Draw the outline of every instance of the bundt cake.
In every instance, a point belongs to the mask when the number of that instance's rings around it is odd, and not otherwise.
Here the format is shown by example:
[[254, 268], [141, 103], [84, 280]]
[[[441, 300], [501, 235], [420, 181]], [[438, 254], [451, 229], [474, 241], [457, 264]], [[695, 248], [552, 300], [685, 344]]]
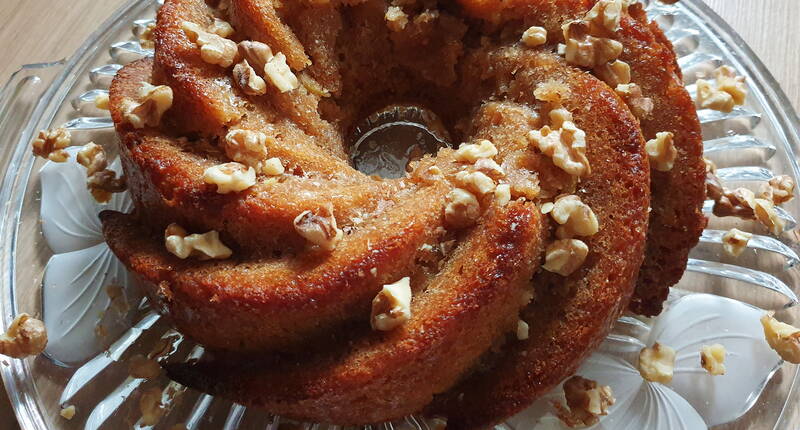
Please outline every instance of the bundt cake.
[[[169, 377], [190, 387], [299, 420], [345, 424], [374, 424], [422, 411], [448, 417], [448, 428], [482, 428], [516, 413], [573, 373], [629, 305], [638, 313], [657, 314], [670, 285], [678, 280], [705, 221], [701, 214], [705, 176], [698, 121], [670, 45], [656, 25], [648, 23], [640, 6], [627, 0], [451, 0], [347, 0], [276, 2], [268, 0], [166, 0], [159, 12], [155, 32], [155, 57], [130, 64], [118, 73], [110, 89], [110, 108], [119, 138], [122, 165], [136, 209], [130, 214], [102, 212], [103, 232], [112, 251], [141, 280], [153, 305], [183, 333], [207, 348], [207, 356], [197, 362], [165, 364]], [[361, 119], [399, 105], [424, 110], [445, 141], [436, 152], [412, 151], [397, 179], [366, 175], [352, 167]], [[381, 145], [416, 144], [386, 140]]]

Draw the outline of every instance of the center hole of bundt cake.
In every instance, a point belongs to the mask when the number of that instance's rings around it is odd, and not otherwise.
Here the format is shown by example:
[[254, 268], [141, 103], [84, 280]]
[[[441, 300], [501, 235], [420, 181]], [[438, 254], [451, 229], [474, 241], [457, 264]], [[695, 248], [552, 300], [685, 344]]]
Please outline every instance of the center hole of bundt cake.
[[360, 122], [354, 129], [350, 140], [351, 144], [350, 155], [352, 165], [358, 170], [369, 175], [375, 175], [385, 178], [398, 178], [404, 176], [409, 163], [419, 159], [428, 154], [435, 154], [441, 147], [450, 147], [450, 136], [439, 117], [429, 109], [419, 106], [394, 104], [373, 113]]

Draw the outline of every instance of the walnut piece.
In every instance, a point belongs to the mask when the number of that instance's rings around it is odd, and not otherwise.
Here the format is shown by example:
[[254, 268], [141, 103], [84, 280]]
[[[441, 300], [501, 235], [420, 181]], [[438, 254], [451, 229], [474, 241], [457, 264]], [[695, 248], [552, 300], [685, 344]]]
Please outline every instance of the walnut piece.
[[385, 284], [382, 289], [372, 301], [371, 326], [373, 330], [386, 331], [392, 330], [402, 325], [412, 317], [410, 307], [412, 295], [409, 277], [405, 277], [392, 284]]
[[545, 28], [538, 26], [533, 26], [526, 29], [522, 35], [521, 40], [524, 45], [528, 47], [535, 47], [543, 45], [547, 42], [547, 31]]
[[555, 233], [559, 239], [568, 239], [577, 236], [590, 236], [596, 234], [599, 230], [599, 222], [593, 210], [576, 195], [568, 195], [557, 198], [551, 208], [544, 208], [549, 212], [551, 216], [560, 226]]
[[408, 16], [399, 6], [389, 6], [385, 15], [385, 19], [390, 30], [397, 32], [402, 31], [407, 25], [409, 21]]
[[234, 66], [233, 73], [233, 80], [245, 94], [253, 96], [266, 94], [266, 81], [258, 75], [253, 67], [252, 68], [246, 59]]
[[212, 25], [209, 28], [209, 32], [217, 35], [223, 38], [227, 38], [232, 35], [235, 31], [231, 24], [229, 22], [222, 20], [218, 18], [214, 18]]
[[494, 196], [496, 204], [501, 207], [506, 205], [510, 202], [511, 198], [511, 188], [509, 184], [499, 184], [495, 189]]
[[598, 66], [594, 68], [594, 74], [610, 86], [610, 87], [615, 88], [620, 85], [629, 84], [631, 80], [631, 70], [628, 64], [620, 60], [615, 60], [615, 61]]
[[239, 192], [247, 189], [253, 186], [256, 182], [256, 173], [254, 169], [237, 162], [230, 162], [207, 168], [204, 172], [203, 178], [205, 183], [217, 185], [217, 193], [222, 194], [227, 194], [233, 192]]
[[92, 142], [90, 142], [83, 146], [76, 156], [76, 161], [81, 165], [87, 169], [87, 176], [90, 176], [98, 172], [105, 170], [108, 166], [107, 156], [103, 147]]
[[745, 78], [737, 75], [735, 69], [727, 65], [723, 65], [716, 69], [713, 73], [716, 79], [717, 86], [718, 90], [725, 92], [731, 95], [734, 105], [743, 105], [746, 99], [747, 93], [747, 88], [745, 82]]
[[589, 249], [585, 242], [577, 239], [559, 239], [548, 246], [545, 253], [545, 263], [542, 267], [546, 270], [564, 276], [568, 276], [576, 271], [585, 261], [587, 257]]
[[100, 93], [95, 96], [94, 103], [95, 107], [102, 110], [109, 110], [109, 102], [110, 102], [108, 93]]
[[281, 175], [286, 171], [280, 159], [276, 157], [271, 158], [263, 162], [262, 167], [262, 173], [269, 176], [277, 176]]
[[63, 149], [71, 145], [71, 135], [69, 131], [64, 128], [60, 128], [53, 130], [44, 130], [40, 131], [37, 137], [32, 143], [32, 150], [35, 155], [58, 163], [67, 161], [69, 157], [68, 153]]
[[322, 215], [318, 215], [309, 210], [304, 211], [294, 219], [294, 226], [299, 235], [314, 245], [318, 246], [322, 249], [328, 251], [334, 250], [343, 237], [343, 231], [337, 227], [337, 223], [333, 211], [332, 206], [330, 204], [325, 208], [326, 214]]
[[200, 49], [200, 55], [203, 61], [207, 63], [221, 66], [227, 68], [234, 64], [238, 53], [238, 48], [235, 42], [212, 32], [205, 31], [201, 26], [195, 23], [184, 21], [181, 27], [191, 42], [195, 43]]
[[267, 135], [261, 132], [243, 129], [235, 129], [229, 131], [225, 138], [224, 148], [227, 156], [233, 160], [255, 169], [257, 173], [262, 171], [264, 167], [264, 162], [267, 158], [268, 153], [267, 146]]
[[477, 196], [483, 196], [494, 191], [496, 187], [494, 180], [487, 175], [481, 172], [476, 172], [460, 171], [455, 176], [455, 182], [461, 187], [471, 192]]
[[615, 60], [621, 55], [623, 48], [622, 44], [615, 40], [607, 38], [594, 36], [590, 34], [591, 28], [590, 24], [584, 21], [573, 21], [566, 24], [562, 27], [565, 41], [565, 58], [568, 63], [574, 65], [587, 68], [593, 68]]
[[108, 202], [111, 198], [113, 193], [119, 193], [126, 189], [125, 178], [117, 178], [117, 173], [107, 168], [108, 164], [106, 153], [102, 146], [98, 145], [93, 142], [88, 142], [78, 153], [76, 157], [78, 163], [87, 168], [87, 187], [96, 201], [102, 203]]
[[447, 204], [445, 208], [445, 221], [450, 225], [456, 228], [467, 227], [475, 223], [479, 217], [481, 212], [479, 202], [475, 195], [468, 191], [460, 188], [455, 188], [447, 194], [446, 198]]
[[724, 375], [726, 371], [724, 363], [726, 354], [726, 350], [724, 346], [720, 344], [715, 344], [710, 346], [703, 345], [700, 354], [701, 362], [701, 366], [712, 375]]
[[630, 83], [628, 84], [620, 84], [616, 86], [615, 90], [619, 96], [623, 99], [631, 110], [635, 117], [641, 120], [649, 116], [654, 108], [654, 103], [652, 99], [648, 97], [644, 97], [640, 86], [634, 83]]
[[455, 154], [457, 161], [471, 163], [476, 163], [478, 160], [486, 158], [491, 158], [497, 155], [498, 151], [492, 142], [488, 140], [481, 140], [474, 144], [468, 144], [464, 143], [460, 145]]
[[553, 130], [548, 125], [539, 130], [529, 131], [528, 138], [536, 148], [552, 159], [554, 164], [572, 176], [581, 177], [588, 175], [591, 171], [586, 152], [585, 132], [577, 127], [570, 121], [565, 121], [559, 130]]
[[758, 194], [758, 198], [759, 198], [771, 201], [776, 205], [780, 205], [793, 199], [793, 194], [795, 187], [795, 183], [791, 176], [785, 175], [781, 175], [772, 178], [767, 184], [763, 184]]
[[159, 376], [161, 372], [161, 368], [158, 362], [155, 360], [147, 358], [138, 354], [133, 356], [129, 360], [129, 375], [134, 378], [149, 379], [153, 379]]
[[475, 170], [486, 174], [494, 178], [501, 178], [506, 175], [504, 170], [497, 162], [490, 158], [481, 158], [476, 161], [474, 165]]
[[265, 77], [269, 79], [273, 85], [279, 89], [283, 93], [299, 88], [299, 81], [286, 62], [286, 58], [284, 54], [278, 53], [267, 62], [264, 69]]
[[140, 423], [145, 426], [153, 426], [157, 424], [165, 413], [166, 411], [163, 403], [162, 402], [162, 391], [157, 387], [152, 387], [143, 392], [139, 401], [139, 405], [142, 416]]
[[760, 320], [764, 330], [765, 337], [770, 347], [778, 353], [783, 360], [796, 364], [800, 364], [800, 329], [791, 325], [781, 322], [776, 319], [770, 314], [765, 314]]
[[139, 96], [140, 102], [127, 99], [123, 102], [122, 109], [123, 119], [137, 129], [140, 129], [148, 126], [155, 127], [160, 124], [163, 114], [170, 109], [173, 103], [173, 91], [169, 86], [163, 85], [155, 86], [143, 81]]
[[70, 420], [75, 416], [76, 412], [76, 407], [73, 405], [69, 405], [62, 408], [59, 413], [60, 416], [67, 420]]
[[529, 331], [530, 327], [526, 322], [520, 319], [517, 323], [516, 336], [518, 340], [527, 340], [529, 337]]
[[773, 202], [769, 200], [755, 198], [754, 200], [754, 204], [753, 208], [756, 220], [767, 228], [773, 235], [778, 236], [782, 234], [785, 228], [785, 221], [781, 218], [779, 216]]
[[599, 422], [599, 416], [607, 415], [609, 409], [615, 402], [611, 388], [607, 386], [600, 386], [597, 382], [576, 375], [566, 380], [563, 385], [566, 402], [566, 407], [559, 403], [553, 403], [557, 410], [557, 416], [564, 424], [571, 428], [578, 427], [591, 426]]
[[665, 384], [671, 382], [673, 376], [676, 351], [670, 347], [655, 343], [651, 348], [646, 347], [641, 350], [639, 356], [639, 372], [644, 379], [651, 382], [657, 382]]
[[745, 250], [749, 241], [752, 237], [752, 233], [745, 232], [734, 228], [725, 233], [722, 239], [723, 249], [727, 254], [737, 258]]
[[713, 72], [716, 81], [714, 86], [711, 82], [700, 78], [696, 83], [696, 100], [699, 107], [705, 109], [710, 109], [725, 112], [731, 112], [735, 106], [744, 104], [747, 94], [747, 90], [744, 77], [737, 76], [735, 70], [728, 66], [722, 66]]
[[613, 33], [619, 30], [621, 17], [623, 10], [627, 10], [628, 0], [602, 0], [597, 2], [589, 12], [585, 15], [584, 20], [590, 23], [593, 27], [601, 29], [593, 31], [595, 34], [604, 31]]
[[156, 27], [156, 22], [152, 22], [148, 24], [138, 36], [139, 41], [142, 48], [151, 50], [155, 48], [153, 33]]
[[262, 42], [252, 41], [241, 41], [238, 46], [241, 54], [244, 58], [253, 68], [258, 73], [264, 74], [264, 69], [268, 61], [274, 57], [273, 53], [270, 47]]
[[168, 251], [179, 258], [184, 259], [191, 257], [201, 260], [220, 259], [228, 259], [232, 254], [232, 250], [223, 244], [220, 239], [217, 231], [213, 230], [203, 234], [193, 234], [189, 235], [187, 231], [177, 224], [173, 223], [168, 226], [165, 231], [165, 244]]
[[647, 140], [645, 148], [649, 158], [651, 167], [658, 171], [664, 172], [671, 171], [678, 154], [673, 142], [674, 133], [668, 132], [658, 132], [655, 139]]
[[37, 355], [43, 352], [47, 344], [47, 333], [43, 322], [37, 319], [30, 317], [27, 313], [22, 313], [15, 318], [9, 327], [5, 334], [0, 335], [0, 354], [15, 358], [22, 358]]

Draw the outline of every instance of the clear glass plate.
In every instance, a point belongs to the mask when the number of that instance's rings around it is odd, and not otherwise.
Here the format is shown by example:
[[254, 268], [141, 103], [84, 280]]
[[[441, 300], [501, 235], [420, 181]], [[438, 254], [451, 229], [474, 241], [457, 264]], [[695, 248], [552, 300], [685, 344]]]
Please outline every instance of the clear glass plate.
[[[31, 156], [29, 144], [37, 131], [67, 124], [77, 145], [93, 140], [113, 150], [115, 138], [107, 113], [94, 107], [95, 95], [105, 92], [119, 66], [151, 53], [140, 46], [135, 36], [154, 18], [158, 0], [141, 0], [127, 4], [102, 25], [68, 61], [26, 66], [14, 75], [0, 93], [0, 171], [4, 172], [0, 201], [4, 202], [0, 216], [0, 322], [4, 331], [17, 313], [25, 312], [45, 318], [51, 338], [47, 354], [24, 360], [3, 360], [0, 370], [22, 429], [59, 429], [152, 428], [141, 421], [140, 399], [145, 391], [159, 390], [164, 414], [155, 427], [167, 429], [180, 422], [190, 429], [226, 429], [277, 428], [287, 423], [306, 429], [331, 426], [295, 423], [184, 388], [161, 377], [149, 380], [129, 377], [129, 358], [157, 352], [160, 359], [181, 360], [200, 356], [203, 351], [169, 328], [140, 297], [132, 281], [103, 245], [95, 215], [102, 207], [92, 203], [83, 187], [82, 170], [73, 163], [46, 163]], [[796, 388], [797, 367], [781, 363], [761, 340], [756, 316], [773, 309], [781, 320], [797, 323], [798, 239], [795, 226], [800, 207], [797, 198], [782, 207], [788, 230], [777, 239], [752, 222], [712, 217], [701, 242], [692, 253], [688, 271], [672, 295], [665, 314], [653, 320], [622, 318], [613, 335], [579, 372], [601, 378], [617, 392], [616, 412], [601, 420], [599, 428], [630, 428], [647, 413], [646, 428], [705, 428], [707, 423], [721, 429], [792, 428], [800, 427], [800, 389]], [[773, 77], [739, 36], [700, 0], [684, 0], [673, 6], [646, 0], [649, 15], [661, 25], [675, 45], [689, 91], [697, 79], [722, 64], [730, 65], [747, 78], [750, 93], [747, 103], [730, 114], [701, 110], [706, 156], [716, 162], [726, 185], [754, 188], [777, 173], [800, 177], [796, 157], [800, 142], [798, 117]], [[668, 386], [644, 384], [630, 374], [631, 354], [655, 340], [671, 341], [679, 352], [675, 381]], [[720, 341], [731, 351], [726, 379], [712, 379], [696, 369], [698, 345]], [[560, 428], [542, 401], [498, 428]], [[757, 234], [744, 255], [734, 259], [721, 252], [721, 233], [734, 226]], [[410, 417], [400, 422], [382, 424], [376, 427], [429, 429], [430, 424], [421, 418]], [[126, 307], [108, 296], [107, 286], [119, 285]], [[68, 421], [58, 416], [62, 406], [76, 405], [77, 415]], [[110, 207], [125, 210], [131, 202], [123, 195], [110, 202]], [[548, 399], [559, 399], [558, 389]]]

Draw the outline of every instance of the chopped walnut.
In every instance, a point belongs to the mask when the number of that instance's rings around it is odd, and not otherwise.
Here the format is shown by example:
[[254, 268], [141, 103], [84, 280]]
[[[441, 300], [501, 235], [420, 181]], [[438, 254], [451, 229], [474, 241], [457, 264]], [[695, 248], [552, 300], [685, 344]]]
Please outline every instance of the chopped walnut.
[[281, 53], [276, 53], [267, 63], [264, 69], [265, 77], [269, 78], [273, 85], [279, 89], [283, 93], [299, 88], [299, 80], [287, 64], [285, 55]]
[[258, 172], [262, 171], [264, 167], [264, 162], [267, 158], [268, 151], [267, 148], [267, 134], [253, 130], [237, 129], [228, 131], [226, 136], [224, 148], [227, 156], [231, 159], [253, 168]]
[[71, 145], [71, 136], [69, 131], [63, 128], [59, 128], [54, 130], [44, 130], [40, 131], [37, 137], [32, 143], [32, 148], [34, 155], [48, 159], [54, 162], [65, 162], [69, 157], [68, 153], [63, 149]]
[[254, 96], [257, 95], [264, 95], [266, 92], [266, 82], [256, 72], [250, 65], [246, 59], [234, 66], [233, 73], [233, 80], [245, 94]]
[[640, 86], [634, 83], [627, 84], [621, 84], [616, 86], [615, 90], [620, 97], [624, 100], [636, 118], [643, 119], [649, 116], [654, 108], [654, 103], [652, 99], [648, 97], [644, 97]]
[[248, 63], [251, 64], [256, 72], [262, 74], [264, 73], [264, 69], [268, 61], [274, 57], [273, 52], [269, 46], [261, 42], [247, 40], [240, 42], [238, 46], [241, 54]]
[[271, 158], [263, 162], [262, 169], [262, 173], [269, 176], [277, 176], [281, 175], [286, 171], [280, 159], [276, 157]]
[[747, 88], [745, 82], [745, 78], [737, 75], [735, 69], [729, 66], [723, 65], [715, 70], [713, 73], [716, 79], [717, 89], [731, 95], [734, 105], [743, 105], [746, 99], [747, 93]]
[[800, 329], [788, 324], [779, 321], [770, 314], [765, 314], [760, 320], [764, 330], [765, 337], [770, 347], [778, 353], [783, 360], [796, 364], [800, 364]]
[[511, 188], [509, 184], [499, 184], [495, 189], [494, 195], [495, 201], [499, 206], [505, 206], [510, 202], [511, 198]]
[[666, 172], [672, 170], [677, 155], [677, 151], [674, 145], [673, 140], [674, 135], [670, 132], [658, 132], [655, 139], [647, 140], [645, 148], [649, 158], [651, 167], [657, 171]]
[[615, 402], [611, 388], [607, 386], [600, 386], [597, 382], [576, 375], [566, 380], [563, 385], [566, 402], [566, 407], [559, 403], [553, 403], [557, 410], [557, 417], [566, 425], [572, 428], [576, 427], [591, 426], [599, 422], [599, 416], [607, 415], [609, 409]]
[[598, 66], [594, 68], [595, 75], [609, 85], [610, 87], [615, 88], [619, 85], [629, 84], [631, 81], [631, 70], [628, 64], [620, 60], [615, 60], [615, 61]]
[[76, 407], [73, 405], [69, 405], [62, 408], [59, 413], [60, 416], [67, 420], [70, 420], [75, 416], [76, 412]]
[[163, 85], [155, 86], [143, 81], [140, 93], [140, 103], [129, 99], [125, 100], [122, 107], [123, 118], [135, 128], [139, 129], [147, 126], [154, 127], [158, 126], [164, 113], [171, 108], [173, 101], [173, 90], [168, 86]]
[[157, 424], [165, 413], [166, 411], [162, 399], [163, 395], [161, 390], [157, 387], [152, 387], [143, 392], [139, 402], [140, 412], [142, 413], [141, 424], [145, 426], [153, 426]]
[[558, 129], [562, 128], [565, 123], [573, 121], [573, 114], [566, 109], [562, 107], [557, 108], [553, 109], [547, 114], [551, 122], [550, 127], [554, 129]]
[[767, 184], [763, 184], [758, 194], [759, 198], [771, 201], [776, 205], [780, 205], [793, 199], [793, 194], [795, 187], [795, 183], [791, 176], [785, 175], [781, 175], [772, 178]]
[[753, 208], [756, 220], [766, 227], [773, 235], [778, 236], [783, 233], [785, 226], [785, 221], [781, 218], [780, 218], [772, 201], [761, 199], [754, 199], [755, 204]]
[[129, 359], [129, 373], [132, 378], [153, 379], [159, 376], [161, 372], [161, 368], [158, 362], [155, 360], [147, 358], [142, 355], [135, 355]]
[[102, 110], [109, 110], [109, 94], [107, 93], [100, 93], [95, 96], [94, 103], [95, 107]]
[[404, 30], [407, 25], [409, 21], [408, 16], [400, 7], [396, 6], [389, 6], [385, 15], [385, 19], [390, 30], [397, 32]]
[[153, 33], [156, 27], [156, 22], [151, 22], [145, 27], [138, 37], [140, 44], [142, 48], [151, 50], [155, 48]]
[[565, 57], [567, 62], [573, 65], [589, 68], [593, 68], [615, 60], [621, 55], [623, 48], [621, 43], [612, 39], [601, 37], [596, 37], [590, 34], [590, 27], [589, 23], [582, 21], [573, 21], [563, 25], [564, 38], [566, 42], [565, 51]]
[[455, 176], [456, 183], [461, 187], [471, 192], [477, 196], [481, 196], [493, 192], [496, 187], [494, 180], [482, 172], [474, 172], [460, 171]]
[[343, 231], [337, 227], [337, 223], [330, 204], [326, 209], [327, 213], [323, 216], [315, 214], [311, 211], [307, 210], [298, 215], [294, 220], [295, 230], [305, 239], [311, 243], [327, 251], [331, 251], [335, 249], [343, 237]]
[[432, 430], [446, 430], [448, 421], [446, 417], [432, 417], [428, 422], [428, 427]]
[[555, 221], [560, 225], [556, 233], [558, 238], [563, 239], [567, 239], [576, 236], [590, 236], [596, 234], [599, 230], [599, 223], [595, 214], [587, 204], [581, 201], [580, 197], [573, 195], [569, 195], [558, 198], [553, 204], [552, 208], [543, 208], [543, 213], [546, 209]]
[[528, 138], [541, 152], [552, 158], [554, 164], [572, 176], [582, 177], [588, 175], [591, 171], [586, 154], [586, 144], [584, 131], [576, 127], [574, 123], [568, 121], [563, 123], [561, 128], [553, 131], [548, 125], [539, 130], [529, 131]]
[[181, 27], [191, 42], [195, 43], [200, 49], [200, 55], [203, 61], [207, 63], [221, 66], [227, 68], [234, 64], [238, 53], [238, 48], [235, 42], [212, 32], [205, 31], [201, 26], [195, 23], [184, 21]]
[[712, 375], [724, 375], [726, 371], [724, 363], [725, 360], [726, 350], [724, 346], [720, 344], [715, 344], [710, 346], [703, 345], [700, 354], [701, 362], [701, 366]]
[[498, 154], [497, 149], [491, 141], [487, 140], [481, 140], [475, 144], [462, 143], [456, 151], [456, 160], [461, 162], [476, 163], [479, 159], [486, 158], [491, 158]]
[[490, 158], [483, 158], [477, 160], [474, 165], [475, 170], [482, 172], [490, 176], [498, 178], [505, 176], [505, 171], [497, 162]]
[[699, 107], [705, 109], [710, 109], [725, 112], [731, 112], [735, 106], [732, 96], [726, 92], [715, 89], [709, 81], [702, 79], [698, 79], [696, 83], [696, 100]]
[[559, 239], [548, 246], [545, 253], [545, 263], [542, 267], [546, 270], [564, 276], [568, 276], [575, 272], [585, 261], [587, 257], [589, 249], [585, 242], [577, 239]]
[[532, 26], [526, 30], [522, 35], [521, 40], [524, 45], [528, 47], [535, 47], [543, 45], [547, 42], [547, 31], [545, 28], [537, 26]]
[[117, 178], [117, 173], [107, 168], [108, 164], [106, 153], [102, 147], [92, 142], [88, 142], [78, 153], [76, 158], [79, 163], [87, 169], [87, 187], [95, 200], [101, 203], [108, 202], [111, 198], [112, 194], [121, 192], [126, 189], [126, 184], [124, 178]]
[[524, 321], [520, 319], [517, 323], [516, 334], [516, 336], [518, 340], [527, 340], [529, 337], [529, 325]]
[[107, 156], [102, 146], [98, 145], [93, 142], [89, 142], [79, 151], [76, 157], [77, 162], [87, 169], [87, 176], [90, 176], [98, 172], [105, 170], [108, 166]]
[[189, 235], [187, 231], [177, 224], [172, 223], [165, 229], [165, 243], [168, 251], [179, 258], [184, 259], [191, 257], [201, 260], [218, 259], [228, 259], [232, 254], [231, 249], [224, 245], [219, 238], [219, 233], [213, 230], [203, 234], [193, 234]]
[[412, 294], [409, 277], [405, 277], [392, 284], [386, 284], [373, 300], [372, 304], [371, 325], [373, 330], [386, 331], [392, 330], [402, 325], [411, 318], [411, 310], [410, 306], [411, 302]]
[[203, 178], [206, 183], [217, 185], [217, 193], [222, 194], [227, 194], [233, 192], [239, 192], [247, 189], [253, 186], [256, 182], [256, 174], [254, 169], [237, 162], [230, 162], [207, 168], [204, 172]]
[[37, 355], [43, 352], [47, 344], [47, 334], [46, 329], [42, 321], [31, 317], [27, 314], [23, 313], [17, 316], [9, 327], [5, 334], [0, 335], [0, 354], [15, 358], [23, 358], [29, 356]]
[[666, 384], [672, 381], [676, 351], [669, 347], [656, 343], [651, 347], [641, 349], [639, 356], [639, 372], [644, 379], [651, 382], [657, 382]]
[[593, 26], [601, 28], [608, 32], [616, 32], [619, 28], [622, 11], [627, 9], [627, 0], [602, 0], [597, 2], [583, 19], [588, 22]]
[[723, 248], [726, 253], [737, 258], [746, 248], [749, 241], [752, 237], [751, 233], [746, 232], [733, 228], [726, 233], [722, 238]]
[[212, 24], [208, 31], [223, 38], [227, 38], [232, 35], [235, 31], [231, 24], [229, 22], [222, 20], [218, 18], [214, 18], [214, 20]]
[[446, 197], [447, 204], [445, 208], [445, 221], [452, 226], [458, 228], [473, 225], [480, 215], [480, 205], [476, 197], [469, 191], [459, 188], [455, 188], [450, 191]]

